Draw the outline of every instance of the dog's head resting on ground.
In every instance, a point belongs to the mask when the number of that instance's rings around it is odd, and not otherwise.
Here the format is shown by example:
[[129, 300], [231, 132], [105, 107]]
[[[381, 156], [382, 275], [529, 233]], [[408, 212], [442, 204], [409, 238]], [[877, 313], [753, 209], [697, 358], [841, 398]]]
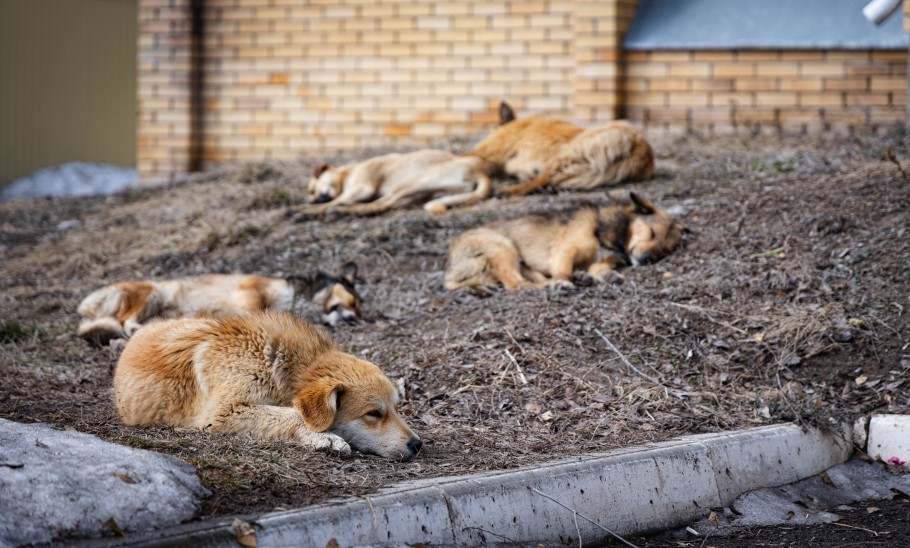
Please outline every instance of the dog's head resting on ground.
[[291, 276], [286, 279], [295, 287], [295, 293], [307, 296], [320, 311], [320, 318], [323, 323], [335, 327], [341, 322], [355, 323], [361, 319], [362, 298], [356, 288], [357, 264], [348, 261], [337, 274], [330, 274], [320, 271], [310, 276]]
[[350, 166], [345, 166], [336, 168], [326, 164], [322, 164], [317, 166], [313, 169], [313, 173], [308, 185], [309, 200], [311, 204], [318, 204], [332, 201], [340, 195], [344, 188], [347, 177], [350, 171]]
[[602, 246], [623, 252], [633, 266], [647, 265], [658, 261], [673, 252], [680, 243], [683, 227], [665, 212], [634, 192], [630, 192], [627, 200], [621, 200], [619, 204], [602, 207], [600, 211], [600, 225], [598, 231], [598, 237]]
[[375, 365], [340, 352], [328, 355], [326, 360], [315, 365], [313, 374], [320, 375], [318, 379], [305, 384], [294, 399], [294, 406], [300, 413], [308, 427], [317, 432], [327, 431], [339, 436], [349, 443], [353, 450], [392, 459], [409, 460], [414, 457], [423, 444], [397, 411], [399, 398], [396, 388]]

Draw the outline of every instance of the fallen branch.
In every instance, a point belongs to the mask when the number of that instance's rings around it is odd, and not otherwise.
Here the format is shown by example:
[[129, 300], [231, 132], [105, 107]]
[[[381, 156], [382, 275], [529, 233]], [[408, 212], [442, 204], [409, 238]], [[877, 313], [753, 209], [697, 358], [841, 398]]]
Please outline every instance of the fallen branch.
[[[573, 512], [573, 517], [578, 516], [603, 530], [622, 543], [633, 548], [638, 548], [636, 545], [631, 543], [616, 533], [598, 523], [590, 518], [550, 496], [535, 488], [528, 488], [533, 492], [550, 500], [569, 511]], [[581, 541], [579, 531], [579, 543]], [[578, 532], [577, 524], [576, 522], [576, 529]]]

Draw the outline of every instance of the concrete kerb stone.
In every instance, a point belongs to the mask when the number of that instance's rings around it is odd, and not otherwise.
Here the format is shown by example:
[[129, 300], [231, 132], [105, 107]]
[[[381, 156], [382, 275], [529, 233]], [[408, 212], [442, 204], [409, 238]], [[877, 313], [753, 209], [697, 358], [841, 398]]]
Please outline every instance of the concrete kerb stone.
[[[698, 435], [602, 454], [593, 454], [519, 470], [467, 477], [429, 479], [397, 487], [373, 496], [257, 516], [247, 519], [255, 527], [258, 546], [327, 545], [333, 538], [340, 546], [395, 545], [423, 543], [447, 545], [508, 542], [597, 543], [609, 537], [608, 529], [620, 535], [638, 534], [685, 524], [714, 508], [727, 505], [738, 495], [755, 487], [783, 485], [821, 472], [846, 460], [852, 451], [850, 426], [841, 426], [841, 433], [827, 433], [814, 429], [804, 430], [794, 425], [775, 425], [730, 433]], [[187, 544], [206, 546], [236, 544], [229, 519], [214, 522], [190, 524], [148, 536], [118, 540], [112, 544], [144, 546]]]

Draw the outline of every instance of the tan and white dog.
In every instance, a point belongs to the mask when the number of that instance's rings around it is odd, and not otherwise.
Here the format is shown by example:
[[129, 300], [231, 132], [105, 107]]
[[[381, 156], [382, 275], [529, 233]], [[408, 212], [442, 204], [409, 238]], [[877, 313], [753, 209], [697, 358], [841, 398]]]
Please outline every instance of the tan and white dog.
[[291, 311], [297, 296], [307, 296], [319, 310], [321, 321], [334, 327], [341, 321], [352, 323], [360, 320], [362, 300], [355, 287], [356, 264], [347, 262], [337, 276], [319, 272], [311, 276], [291, 276], [285, 279], [243, 274], [216, 274], [159, 281], [132, 281], [115, 283], [97, 290], [85, 297], [77, 309], [82, 318], [77, 333], [93, 344], [101, 346], [116, 338], [129, 338], [143, 323], [152, 318], [213, 317], [248, 313], [264, 310]]
[[603, 125], [585, 128], [555, 117], [539, 116], [517, 119], [511, 107], [503, 101], [500, 106], [500, 127], [464, 155], [482, 158], [490, 168], [518, 180], [520, 184], [498, 190], [499, 195], [523, 195], [545, 186], [569, 190], [587, 190], [629, 181], [639, 181], [651, 178], [654, 171], [654, 158], [651, 146], [637, 129], [626, 121], [613, 121]]
[[454, 206], [473, 204], [487, 199], [492, 194], [492, 183], [483, 161], [476, 157], [460, 157], [446, 151], [434, 150], [422, 150], [408, 153], [393, 153], [380, 156], [358, 163], [334, 168], [327, 165], [316, 166], [308, 186], [311, 204], [300, 208], [301, 215], [324, 213], [329, 210], [349, 214], [379, 214], [394, 208], [425, 202], [423, 208], [430, 213], [441, 213]]
[[488, 224], [463, 233], [450, 246], [444, 280], [446, 289], [466, 287], [477, 289], [484, 285], [501, 284], [510, 290], [528, 287], [540, 287], [547, 284], [565, 285], [572, 283], [574, 271], [581, 269], [595, 281], [603, 281], [612, 271], [621, 266], [650, 264], [670, 254], [680, 243], [683, 228], [666, 213], [633, 192], [622, 196], [611, 195], [612, 203], [602, 206], [582, 206], [566, 211], [542, 215], [534, 214]]
[[377, 366], [341, 351], [324, 331], [288, 314], [268, 312], [225, 318], [202, 318], [155, 321], [138, 330], [126, 345], [114, 373], [115, 406], [123, 423], [130, 426], [165, 425], [250, 435], [257, 438], [291, 440], [312, 448], [348, 452], [352, 449], [392, 459], [411, 460], [423, 444], [397, 411], [398, 391]]

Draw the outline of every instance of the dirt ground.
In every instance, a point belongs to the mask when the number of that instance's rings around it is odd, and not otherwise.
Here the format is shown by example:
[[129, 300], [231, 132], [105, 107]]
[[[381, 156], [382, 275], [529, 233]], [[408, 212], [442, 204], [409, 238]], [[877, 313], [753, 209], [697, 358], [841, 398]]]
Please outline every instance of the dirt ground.
[[629, 539], [642, 548], [800, 548], [815, 546], [837, 548], [910, 547], [910, 501], [898, 496], [894, 500], [859, 502], [833, 510], [843, 518], [836, 523], [806, 526], [783, 525], [745, 528], [729, 536], [719, 537], [708, 531], [700, 536], [694, 536], [684, 529], [663, 533], [657, 536]]
[[[370, 218], [339, 218], [295, 224], [287, 219], [287, 207], [303, 202], [308, 170], [317, 163], [363, 158], [377, 151], [247, 166], [199, 175], [190, 182], [114, 196], [0, 204], [0, 416], [25, 422], [45, 421], [121, 443], [176, 455], [195, 465], [213, 493], [198, 518], [302, 506], [341, 496], [368, 494], [401, 480], [509, 469], [580, 453], [605, 450], [692, 433], [712, 432], [785, 421], [820, 425], [868, 412], [908, 412], [910, 399], [910, 180], [884, 153], [889, 147], [910, 172], [910, 139], [898, 134], [882, 137], [795, 137], [667, 138], [656, 141], [658, 177], [633, 188], [676, 214], [688, 229], [681, 250], [655, 265], [625, 269], [622, 284], [477, 295], [468, 291], [446, 292], [441, 285], [447, 245], [459, 233], [482, 222], [603, 199], [603, 192], [534, 196], [490, 202], [432, 217], [417, 208]], [[120, 426], [112, 404], [111, 383], [115, 352], [91, 348], [75, 335], [77, 303], [89, 292], [111, 281], [237, 271], [278, 276], [336, 267], [351, 259], [359, 263], [366, 321], [333, 332], [343, 348], [382, 367], [404, 392], [402, 410], [426, 444], [414, 462], [396, 463], [361, 455], [347, 457], [306, 451], [294, 445], [165, 428], [136, 429]], [[466, 142], [446, 145], [464, 151]]]

